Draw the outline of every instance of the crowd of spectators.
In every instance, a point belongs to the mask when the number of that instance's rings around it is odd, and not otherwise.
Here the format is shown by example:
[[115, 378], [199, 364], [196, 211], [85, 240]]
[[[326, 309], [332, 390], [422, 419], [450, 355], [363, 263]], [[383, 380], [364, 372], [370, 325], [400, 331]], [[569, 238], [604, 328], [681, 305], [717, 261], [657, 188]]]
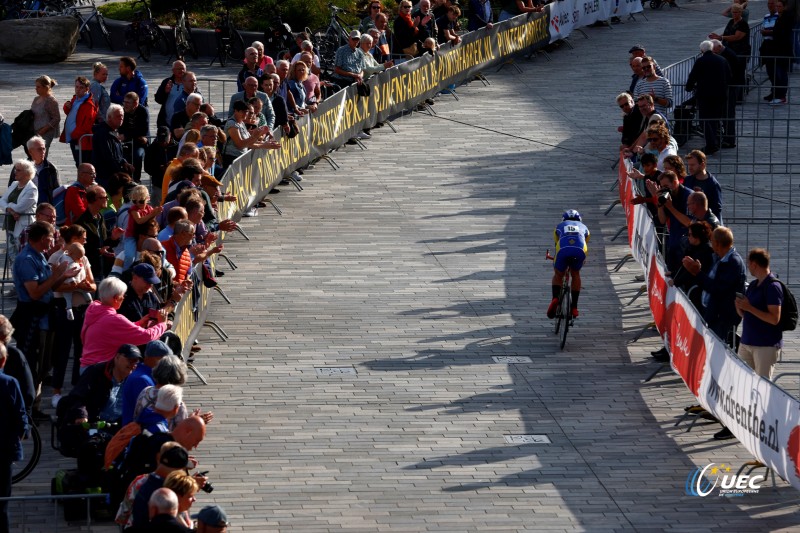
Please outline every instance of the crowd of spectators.
[[[785, 296], [782, 286], [770, 269], [770, 255], [766, 249], [753, 248], [744, 259], [735, 248], [733, 230], [723, 225], [723, 196], [720, 180], [706, 170], [707, 156], [736, 143], [734, 133], [723, 123], [722, 143], [717, 142], [719, 126], [731, 102], [736, 103], [737, 93], [728, 90], [732, 69], [718, 43], [708, 40], [701, 44], [702, 56], [698, 58], [688, 79], [687, 90], [693, 90], [700, 110], [699, 118], [705, 125], [706, 147], [701, 150], [691, 150], [681, 158], [667, 118], [673, 102], [669, 81], [655, 71], [656, 64], [640, 44], [632, 48], [629, 63], [634, 74], [629, 90], [618, 95], [615, 101], [623, 113], [620, 153], [632, 163], [627, 175], [634, 180], [636, 194], [632, 203], [645, 205], [654, 225], [670, 283], [685, 292], [710, 329], [727, 344], [759, 375], [770, 380], [782, 347], [781, 309]], [[731, 30], [725, 32], [725, 48], [741, 39], [735, 37], [743, 7], [735, 3], [731, 10]], [[658, 362], [670, 361], [666, 347], [651, 353]], [[734, 435], [725, 427], [713, 436], [717, 439], [730, 439]], [[703, 413], [701, 406], [692, 406], [686, 409], [695, 414]], [[747, 284], [747, 271], [756, 279]], [[736, 333], [741, 323], [741, 334]]]

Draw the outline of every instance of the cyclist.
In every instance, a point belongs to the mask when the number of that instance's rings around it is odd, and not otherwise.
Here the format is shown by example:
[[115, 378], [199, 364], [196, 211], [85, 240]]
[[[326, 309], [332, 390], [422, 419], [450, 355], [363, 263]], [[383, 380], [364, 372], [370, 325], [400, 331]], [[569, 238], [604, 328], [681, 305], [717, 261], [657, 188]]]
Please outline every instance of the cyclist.
[[554, 237], [556, 248], [554, 263], [554, 274], [552, 280], [552, 292], [553, 298], [547, 310], [547, 315], [551, 320], [555, 317], [564, 274], [568, 266], [571, 270], [572, 280], [571, 314], [573, 318], [577, 318], [579, 314], [577, 306], [581, 285], [580, 271], [585, 260], [588, 249], [587, 243], [591, 237], [588, 229], [581, 221], [581, 216], [578, 211], [571, 209], [564, 212], [562, 216], [563, 221], [554, 229]]

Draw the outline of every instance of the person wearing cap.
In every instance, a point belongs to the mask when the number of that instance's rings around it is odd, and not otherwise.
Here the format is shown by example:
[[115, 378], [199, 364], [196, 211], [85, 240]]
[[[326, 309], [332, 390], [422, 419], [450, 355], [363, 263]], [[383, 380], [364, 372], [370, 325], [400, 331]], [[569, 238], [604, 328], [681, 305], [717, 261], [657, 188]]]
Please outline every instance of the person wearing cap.
[[[643, 58], [647, 56], [646, 51], [643, 45], [637, 43], [627, 52], [631, 55], [631, 59], [636, 58]], [[654, 59], [653, 58], [653, 62], [655, 73], [659, 76], [664, 76], [662, 71]]]
[[166, 319], [166, 313], [159, 313], [154, 318], [156, 323], [146, 328], [132, 322], [126, 317], [117, 312], [124, 300], [124, 296], [127, 290], [127, 285], [118, 278], [110, 277], [101, 282], [98, 291], [99, 300], [93, 302], [87, 309], [81, 334], [84, 347], [81, 359], [81, 370], [97, 363], [106, 362], [113, 357], [116, 349], [121, 343], [144, 344], [159, 337], [171, 327], [172, 323]]
[[68, 412], [77, 407], [85, 407], [90, 421], [103, 420], [109, 422], [119, 422], [122, 416], [122, 389], [124, 382], [130, 375], [142, 359], [141, 353], [135, 345], [129, 344], [124, 344], [115, 349], [116, 353], [111, 360], [89, 366], [82, 373], [78, 383], [66, 398], [62, 398], [57, 407], [57, 413], [60, 420]]
[[157, 184], [163, 182], [165, 172], [172, 160], [177, 156], [178, 150], [178, 145], [172, 138], [170, 129], [166, 126], [158, 126], [155, 140], [148, 146], [145, 152], [144, 165], [144, 169], [151, 177], [151, 182]]
[[362, 83], [363, 79], [363, 72], [366, 66], [362, 51], [359, 46], [361, 35], [357, 29], [350, 32], [348, 43], [342, 46], [336, 51], [334, 73], [334, 79], [340, 86], [345, 87], [355, 83]]
[[[140, 528], [147, 525], [149, 521], [148, 504], [150, 498], [155, 491], [162, 488], [165, 478], [174, 471], [194, 468], [195, 464], [190, 458], [186, 449], [177, 444], [169, 442], [162, 445], [157, 457], [158, 461], [156, 469], [145, 477], [134, 497], [129, 516], [124, 529], [127, 533], [129, 527]], [[118, 513], [116, 521], [120, 522], [120, 513]], [[177, 499], [175, 509], [177, 515]]]
[[227, 533], [227, 528], [230, 524], [226, 513], [220, 506], [216, 505], [203, 507], [200, 512], [192, 516], [197, 522], [196, 533]]
[[159, 340], [149, 341], [144, 352], [143, 364], [139, 364], [123, 385], [122, 394], [122, 426], [130, 423], [134, 418], [134, 412], [139, 394], [148, 386], [156, 386], [152, 376], [152, 370], [161, 360], [165, 355], [172, 355], [171, 349], [163, 342]]
[[117, 312], [142, 327], [147, 327], [154, 319], [150, 314], [162, 308], [161, 303], [152, 289], [154, 285], [159, 285], [161, 280], [157, 275], [154, 267], [148, 263], [140, 263], [132, 267], [132, 276], [122, 304]]

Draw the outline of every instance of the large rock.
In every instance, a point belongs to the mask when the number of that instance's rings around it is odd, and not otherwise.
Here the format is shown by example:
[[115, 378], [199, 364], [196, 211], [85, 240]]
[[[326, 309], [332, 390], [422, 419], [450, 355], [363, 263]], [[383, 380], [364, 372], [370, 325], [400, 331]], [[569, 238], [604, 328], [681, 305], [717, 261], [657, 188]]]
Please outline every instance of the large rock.
[[25, 62], [50, 63], [64, 61], [74, 52], [78, 38], [78, 21], [73, 16], [50, 17], [0, 21], [0, 55], [7, 60], [17, 62]]

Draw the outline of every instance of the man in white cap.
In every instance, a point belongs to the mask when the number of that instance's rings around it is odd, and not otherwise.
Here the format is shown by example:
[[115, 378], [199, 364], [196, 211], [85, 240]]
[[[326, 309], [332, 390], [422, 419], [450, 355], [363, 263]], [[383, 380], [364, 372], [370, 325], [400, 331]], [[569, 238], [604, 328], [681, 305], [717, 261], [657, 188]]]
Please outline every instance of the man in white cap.
[[365, 66], [365, 61], [363, 56], [363, 52], [359, 47], [361, 35], [359, 31], [355, 30], [350, 32], [348, 43], [342, 46], [337, 50], [335, 58], [334, 77], [335, 81], [342, 87], [348, 86], [354, 83], [361, 83], [363, 80], [363, 73]]

